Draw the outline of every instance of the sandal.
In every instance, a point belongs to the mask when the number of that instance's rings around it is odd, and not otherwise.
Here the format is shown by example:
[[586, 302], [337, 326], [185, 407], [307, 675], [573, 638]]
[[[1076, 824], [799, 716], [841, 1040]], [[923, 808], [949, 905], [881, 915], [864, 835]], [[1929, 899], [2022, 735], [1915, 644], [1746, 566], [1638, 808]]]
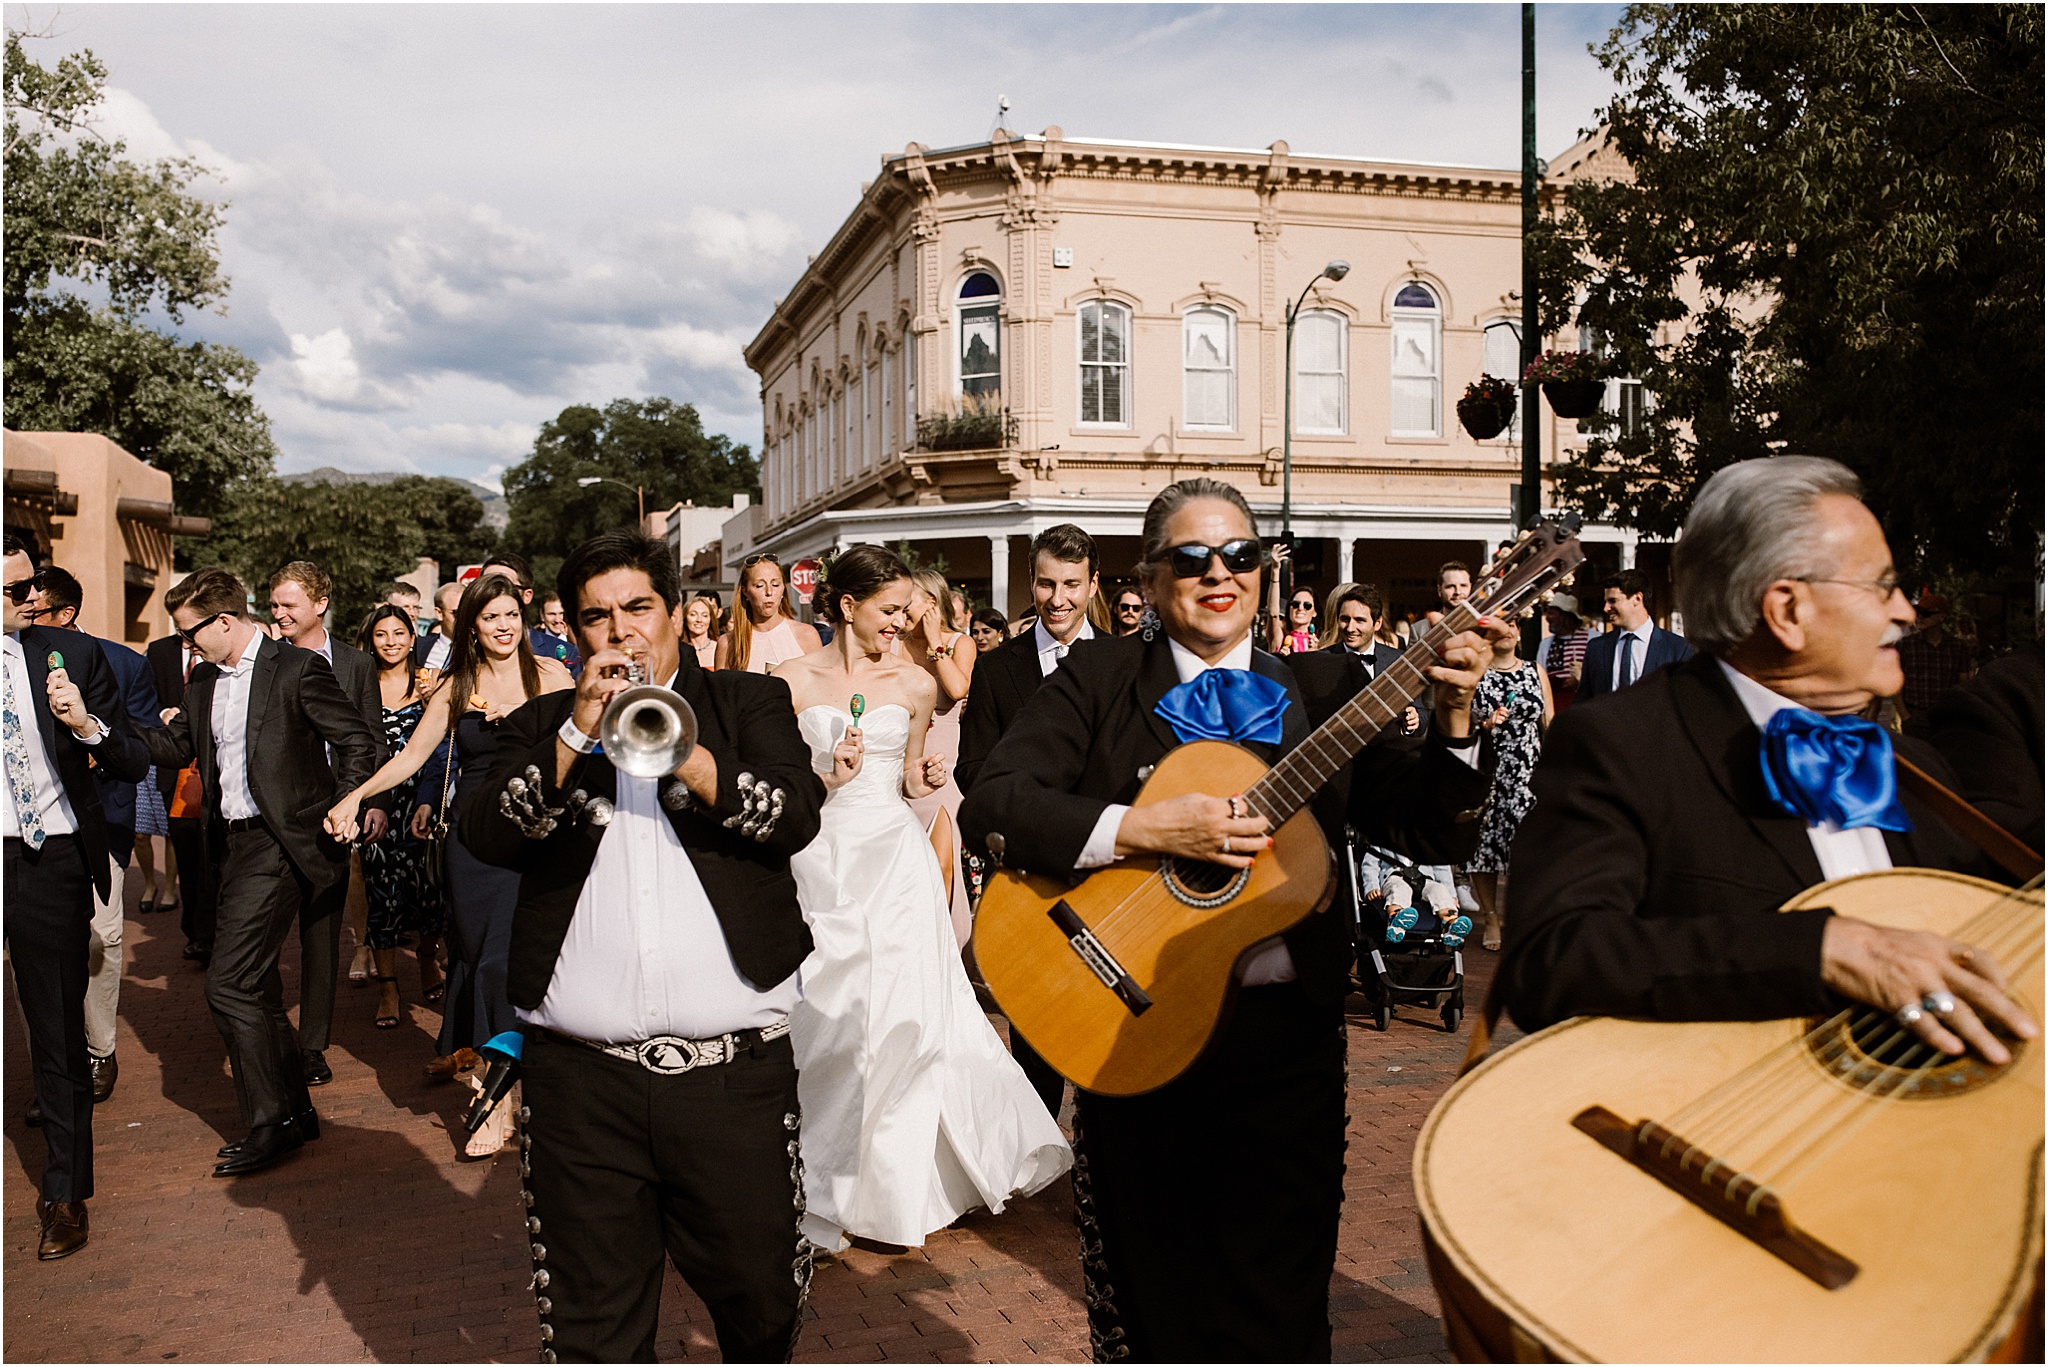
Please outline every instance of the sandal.
[[1482, 948], [1491, 951], [1499, 951], [1502, 946], [1502, 925], [1499, 919], [1496, 917], [1487, 919], [1482, 930]]
[[397, 1028], [401, 1022], [400, 1009], [398, 1004], [397, 979], [395, 975], [378, 975], [376, 981], [389, 987], [393, 1004], [392, 1010], [388, 1013], [383, 1010], [381, 1000], [379, 1013], [373, 1021], [376, 1029], [390, 1029]]
[[366, 943], [358, 946], [348, 972], [348, 978], [352, 986], [363, 986], [373, 979], [372, 951]]
[[447, 985], [447, 976], [443, 972], [438, 979], [430, 984], [426, 983], [423, 974], [422, 992], [424, 1001], [430, 1004], [439, 1004], [445, 996]]

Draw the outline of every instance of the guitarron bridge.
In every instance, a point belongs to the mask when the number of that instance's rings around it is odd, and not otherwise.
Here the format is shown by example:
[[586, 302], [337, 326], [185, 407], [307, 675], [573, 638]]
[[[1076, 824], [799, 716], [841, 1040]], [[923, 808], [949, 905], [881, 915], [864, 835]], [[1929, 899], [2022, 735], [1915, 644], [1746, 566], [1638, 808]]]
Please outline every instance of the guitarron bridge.
[[1654, 1121], [1644, 1120], [1632, 1126], [1606, 1108], [1592, 1105], [1573, 1117], [1572, 1125], [1829, 1291], [1846, 1285], [1860, 1272], [1858, 1265], [1793, 1224], [1776, 1192]]
[[1066, 938], [1070, 946], [1095, 976], [1119, 998], [1133, 1016], [1141, 1015], [1153, 1005], [1152, 1001], [1063, 898], [1048, 909], [1048, 915]]

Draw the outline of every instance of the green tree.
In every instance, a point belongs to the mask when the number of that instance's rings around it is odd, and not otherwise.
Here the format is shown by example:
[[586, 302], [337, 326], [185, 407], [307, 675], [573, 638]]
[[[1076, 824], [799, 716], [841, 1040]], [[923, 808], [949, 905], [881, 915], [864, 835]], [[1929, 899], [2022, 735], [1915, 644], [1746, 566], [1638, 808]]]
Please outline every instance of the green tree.
[[43, 68], [26, 54], [23, 31], [8, 29], [5, 56], [4, 421], [15, 429], [99, 431], [173, 476], [176, 500], [185, 512], [214, 514], [234, 481], [268, 473], [276, 455], [267, 420], [248, 391], [258, 367], [235, 348], [180, 339], [150, 321], [182, 322], [187, 310], [222, 309], [229, 283], [220, 270], [215, 240], [225, 209], [189, 193], [205, 168], [187, 157], [141, 164], [127, 158], [122, 140], [104, 138], [92, 129], [108, 75], [90, 51]]
[[497, 532], [486, 524], [484, 504], [470, 484], [451, 478], [407, 475], [380, 486], [402, 513], [421, 529], [421, 544], [416, 554], [436, 559], [444, 579], [452, 576], [457, 565], [482, 562], [497, 546]]
[[1544, 328], [1550, 332], [1575, 319], [1605, 337], [1618, 372], [1642, 378], [1655, 407], [1633, 433], [1607, 423], [1580, 461], [1559, 467], [1557, 483], [1566, 503], [1662, 537], [1676, 532], [1700, 483], [1728, 462], [1781, 451], [1830, 456], [1858, 470], [1902, 564], [1922, 572], [2011, 573], [2034, 561], [2042, 528], [2042, 10], [2032, 6], [1632, 5], [1597, 55], [1620, 87], [1603, 120], [1632, 177], [1574, 184], [1545, 243]]
[[[721, 435], [706, 435], [694, 405], [659, 397], [644, 400], [616, 399], [600, 410], [586, 405], [569, 406], [542, 427], [530, 456], [502, 477], [509, 518], [503, 542], [532, 560], [538, 583], [551, 584], [562, 557], [577, 544], [598, 532], [631, 525], [637, 514], [634, 487], [643, 487], [648, 510], [664, 509], [687, 499], [703, 506], [728, 505], [733, 495], [756, 489], [760, 470], [748, 447]], [[577, 485], [578, 477], [617, 479], [619, 484]]]

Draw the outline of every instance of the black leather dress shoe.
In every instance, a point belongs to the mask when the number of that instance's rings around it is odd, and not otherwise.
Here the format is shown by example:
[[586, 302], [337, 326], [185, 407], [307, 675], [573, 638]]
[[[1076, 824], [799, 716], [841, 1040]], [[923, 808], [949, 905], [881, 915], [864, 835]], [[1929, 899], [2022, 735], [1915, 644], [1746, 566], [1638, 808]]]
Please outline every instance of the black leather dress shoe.
[[88, 1055], [92, 1085], [93, 1099], [95, 1105], [105, 1102], [113, 1093], [118, 1075], [118, 1063], [114, 1053], [104, 1056]]
[[[296, 1130], [302, 1142], [316, 1140], [320, 1137], [319, 1119], [316, 1111], [310, 1107], [298, 1113], [281, 1127]], [[243, 1150], [248, 1141], [244, 1139], [221, 1145], [216, 1154], [223, 1159], [232, 1157]]]
[[188, 942], [182, 952], [182, 957], [187, 960], [193, 961], [203, 968], [209, 967], [211, 959], [211, 947], [197, 942]]
[[44, 1114], [38, 1100], [32, 1098], [24, 1117], [24, 1122], [29, 1127], [40, 1127], [44, 1120]]
[[331, 1082], [334, 1075], [325, 1060], [323, 1050], [302, 1050], [303, 1070], [307, 1086], [320, 1086]]
[[215, 1166], [212, 1173], [218, 1177], [231, 1177], [250, 1174], [268, 1168], [304, 1145], [304, 1136], [291, 1124], [257, 1125], [230, 1157]]

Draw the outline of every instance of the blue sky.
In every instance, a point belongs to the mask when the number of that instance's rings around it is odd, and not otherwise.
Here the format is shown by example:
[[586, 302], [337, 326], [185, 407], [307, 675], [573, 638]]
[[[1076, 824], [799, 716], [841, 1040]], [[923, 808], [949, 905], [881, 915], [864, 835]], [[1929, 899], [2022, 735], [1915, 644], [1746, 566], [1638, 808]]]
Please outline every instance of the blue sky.
[[[8, 5], [8, 24], [54, 33], [29, 47], [40, 62], [88, 46], [111, 68], [104, 132], [125, 137], [136, 156], [190, 153], [217, 169], [205, 192], [231, 204], [221, 250], [234, 285], [225, 314], [188, 318], [187, 333], [238, 345], [262, 365], [256, 393], [272, 420], [285, 469], [413, 470], [490, 481], [527, 452], [539, 424], [568, 404], [659, 394], [696, 404], [710, 429], [758, 443], [758, 388], [739, 351], [854, 203], [883, 156], [914, 140], [938, 147], [986, 137], [1004, 94], [1012, 130], [1246, 147], [1285, 138], [1295, 150], [1512, 167], [1519, 161], [1520, 25], [1518, 5], [93, 5], [78, 8]], [[1611, 87], [1588, 51], [1618, 20], [1618, 5], [1539, 8], [1539, 150], [1552, 156], [1589, 124]]]

